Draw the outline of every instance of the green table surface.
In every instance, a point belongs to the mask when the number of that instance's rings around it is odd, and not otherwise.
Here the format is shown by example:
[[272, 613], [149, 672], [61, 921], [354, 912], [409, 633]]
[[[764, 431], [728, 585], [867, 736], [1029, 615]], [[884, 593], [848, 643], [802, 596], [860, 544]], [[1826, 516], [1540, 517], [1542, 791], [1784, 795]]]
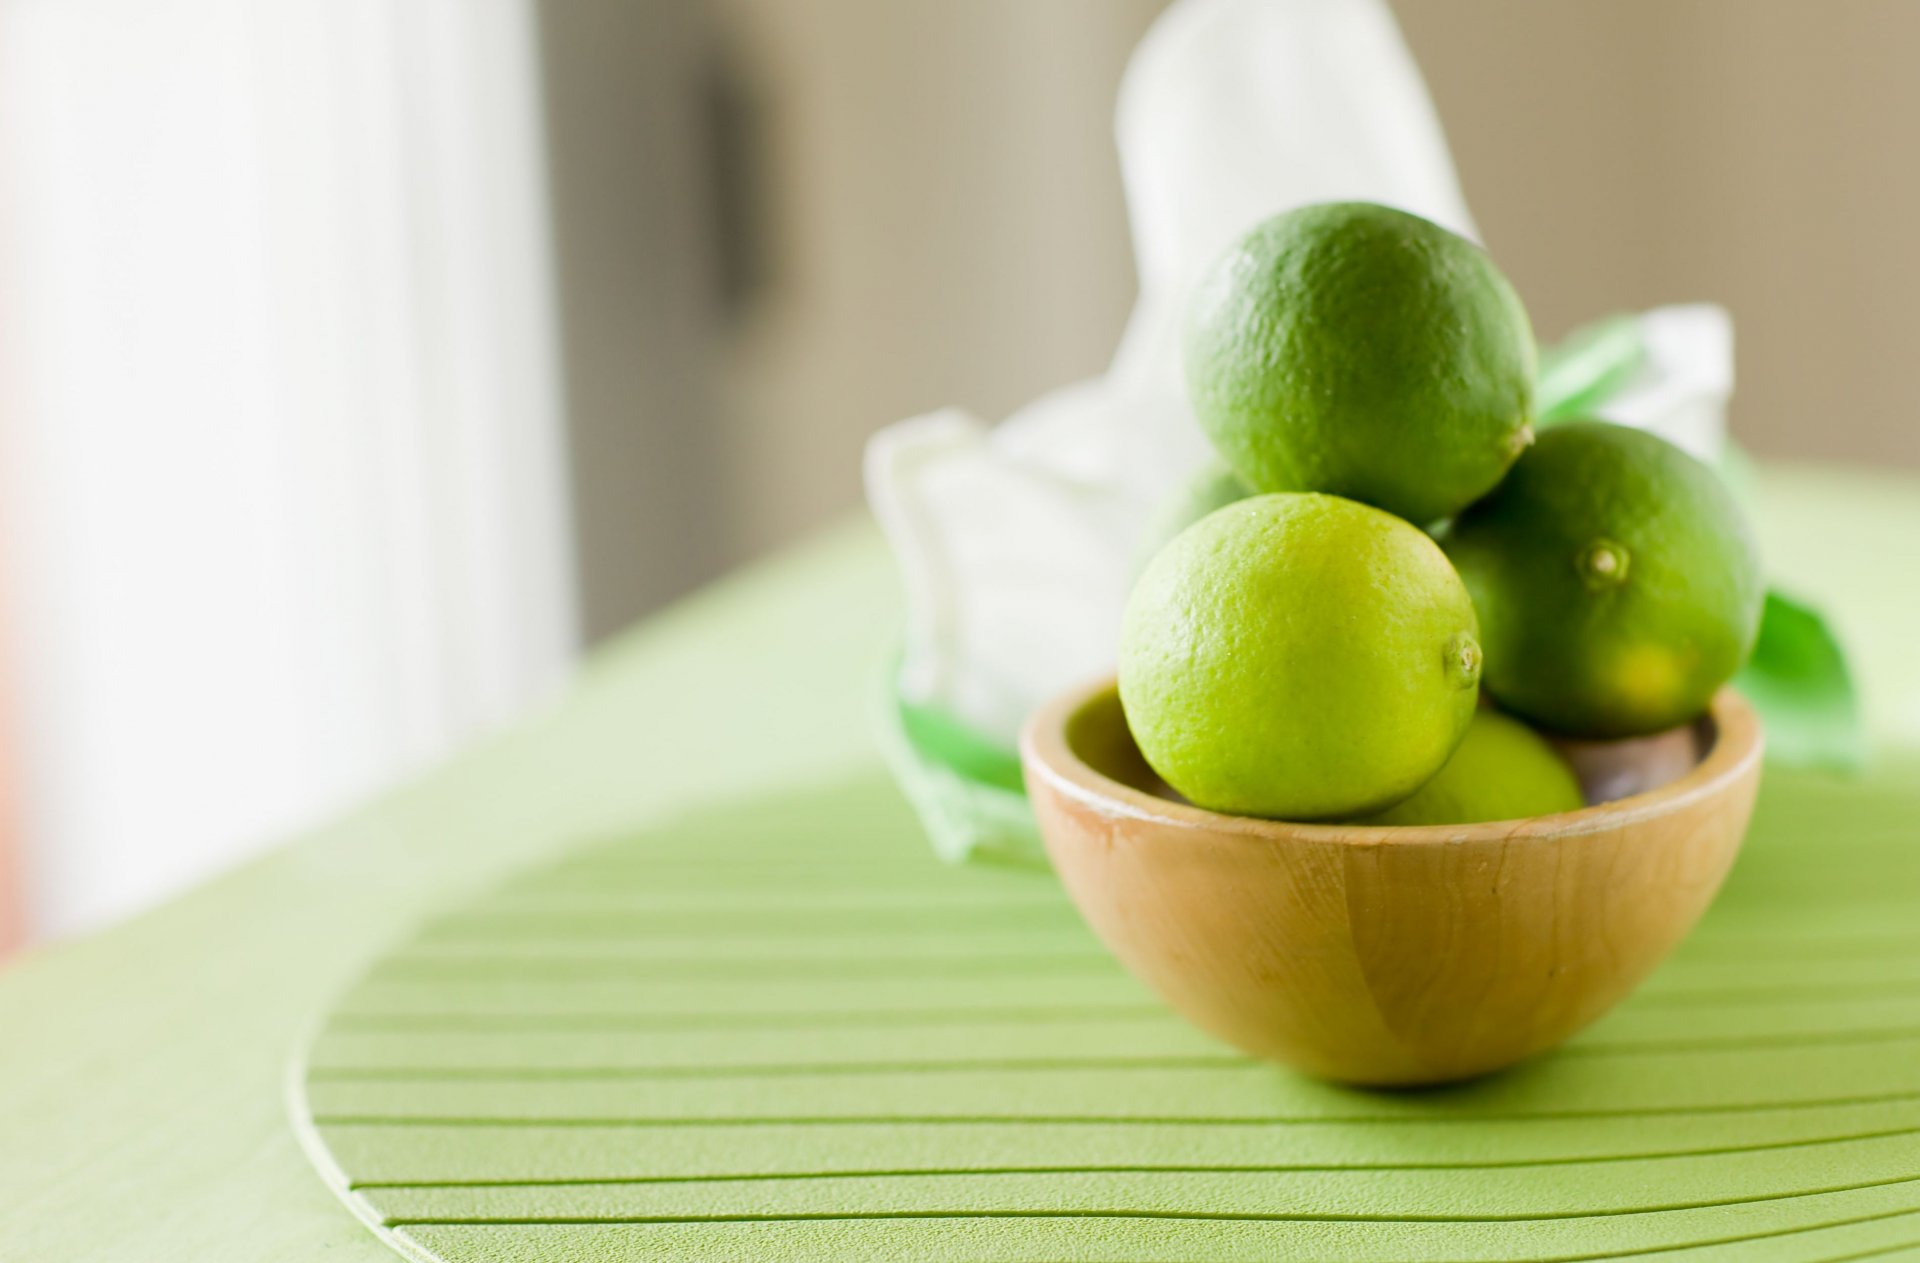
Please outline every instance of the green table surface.
[[[873, 532], [858, 524], [835, 531], [723, 583], [596, 653], [565, 697], [508, 733], [346, 819], [108, 933], [39, 951], [0, 972], [0, 1260], [283, 1261], [392, 1258], [316, 1176], [286, 1119], [288, 1061], [325, 1005], [425, 918], [463, 902], [521, 869], [597, 839], [624, 836], [703, 806], [873, 777], [876, 755], [867, 725], [873, 673], [898, 617], [892, 572]], [[1904, 551], [1920, 541], [1920, 479], [1834, 470], [1772, 469], [1764, 478], [1760, 529], [1773, 571], [1796, 591], [1827, 606], [1853, 654], [1882, 756], [1861, 789], [1911, 786], [1920, 738], [1920, 601]], [[1828, 802], [1846, 800], [1843, 786], [1821, 789]]]

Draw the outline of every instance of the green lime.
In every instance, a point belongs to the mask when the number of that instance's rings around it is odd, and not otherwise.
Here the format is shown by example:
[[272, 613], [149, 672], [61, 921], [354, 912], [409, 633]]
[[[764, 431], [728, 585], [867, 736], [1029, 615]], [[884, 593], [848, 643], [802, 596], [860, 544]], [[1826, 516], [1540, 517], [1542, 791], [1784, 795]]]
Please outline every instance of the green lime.
[[1232, 470], [1216, 460], [1202, 467], [1187, 483], [1175, 491], [1155, 512], [1142, 536], [1136, 555], [1138, 560], [1136, 570], [1144, 566], [1169, 541], [1193, 523], [1222, 507], [1246, 498], [1254, 493]]
[[1439, 773], [1400, 803], [1367, 819], [1364, 823], [1396, 825], [1444, 825], [1520, 819], [1576, 810], [1585, 805], [1579, 783], [1569, 765], [1552, 746], [1524, 724], [1495, 710], [1478, 710], [1459, 747]]
[[1437, 545], [1415, 527], [1378, 509], [1322, 494], [1278, 494], [1247, 498], [1200, 519], [1161, 550], [1134, 587], [1122, 622], [1118, 687], [1129, 726], [1150, 766], [1192, 803], [1221, 812], [1293, 819], [1339, 818], [1377, 810], [1410, 794], [1440, 769], [1457, 745], [1474, 712], [1480, 655], [1471, 600]]
[[1198, 286], [1189, 315], [1184, 359], [1192, 403], [1200, 423], [1226, 462], [1256, 491], [1316, 490], [1362, 500], [1423, 525], [1450, 516], [1490, 490], [1532, 438], [1536, 347], [1523, 305], [1503, 275], [1478, 246], [1418, 216], [1370, 203], [1330, 203], [1304, 207], [1267, 219], [1236, 243]]
[[1497, 490], [1455, 521], [1444, 545], [1474, 598], [1486, 647], [1486, 688], [1505, 708], [1547, 728], [1574, 735], [1614, 739], [1660, 731], [1694, 718], [1746, 659], [1757, 633], [1764, 591], [1754, 539], [1728, 490], [1708, 467], [1656, 436], [1614, 425], [1585, 420], [1552, 427], [1519, 461]]

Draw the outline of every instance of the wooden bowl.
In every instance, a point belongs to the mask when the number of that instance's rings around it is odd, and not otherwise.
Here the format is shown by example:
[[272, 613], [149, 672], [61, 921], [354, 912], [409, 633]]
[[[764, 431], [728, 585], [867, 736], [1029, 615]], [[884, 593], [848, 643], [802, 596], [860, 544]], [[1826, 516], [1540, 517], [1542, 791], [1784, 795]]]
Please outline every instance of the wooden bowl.
[[1605, 1013], [1637, 985], [1686, 935], [1715, 896], [1740, 847], [1758, 787], [1762, 744], [1759, 722], [1743, 699], [1723, 689], [1697, 727], [1698, 761], [1689, 772], [1651, 792], [1544, 818], [1457, 826], [1396, 827], [1298, 824], [1216, 814], [1177, 800], [1152, 773], [1131, 741], [1111, 679], [1061, 695], [1031, 718], [1021, 741], [1027, 786], [1054, 867], [1092, 929], [1127, 967], [1193, 1023], [1250, 1053], [1335, 1080], [1372, 1085], [1426, 1085], [1484, 1074], [1553, 1048]]

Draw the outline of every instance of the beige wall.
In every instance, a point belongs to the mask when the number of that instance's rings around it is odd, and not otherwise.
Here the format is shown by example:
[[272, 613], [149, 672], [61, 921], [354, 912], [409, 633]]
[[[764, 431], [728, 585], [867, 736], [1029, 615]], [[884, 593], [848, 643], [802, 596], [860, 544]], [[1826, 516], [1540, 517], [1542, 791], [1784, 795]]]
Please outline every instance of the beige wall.
[[580, 622], [588, 641], [597, 640], [711, 577], [722, 565], [728, 514], [715, 381], [726, 376], [711, 179], [711, 119], [706, 108], [711, 27], [694, 0], [547, 0], [536, 5], [567, 421], [572, 518], [581, 594]]
[[757, 552], [800, 526], [829, 517], [857, 499], [860, 449], [872, 430], [910, 414], [957, 403], [995, 419], [1043, 390], [1102, 370], [1132, 302], [1133, 274], [1112, 135], [1113, 99], [1126, 57], [1162, 4], [1157, 0], [723, 0], [721, 8], [755, 92], [770, 167], [765, 186], [770, 276], [765, 295], [738, 341], [729, 382], [734, 555]]
[[1913, 369], [1920, 352], [1920, 93], [1920, 3], [1904, 0], [1404, 0], [1395, 7], [1445, 124], [1465, 188], [1489, 245], [1524, 293], [1543, 337], [1608, 310], [1708, 298], [1729, 306], [1736, 318], [1739, 389], [1732, 416], [1735, 432], [1759, 452], [1781, 456], [1920, 464], [1920, 398]]

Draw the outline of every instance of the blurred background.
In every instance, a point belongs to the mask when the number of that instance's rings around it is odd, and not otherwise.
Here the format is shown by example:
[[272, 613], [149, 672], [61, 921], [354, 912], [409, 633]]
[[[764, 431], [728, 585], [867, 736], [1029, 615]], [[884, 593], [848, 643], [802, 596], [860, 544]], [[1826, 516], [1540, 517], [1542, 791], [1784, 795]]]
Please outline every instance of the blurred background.
[[[1165, 5], [1137, 0], [0, 0], [0, 722], [0, 946], [99, 927], [347, 807], [551, 695], [579, 652], [722, 572], [844, 516], [858, 503], [860, 445], [881, 424], [951, 403], [997, 418], [1045, 389], [1101, 371], [1126, 317], [1135, 286], [1110, 121], [1126, 55]], [[1706, 298], [1733, 310], [1740, 346], [1734, 433], [1763, 458], [1920, 466], [1905, 333], [1920, 280], [1920, 171], [1907, 159], [1920, 104], [1920, 7], [1905, 0], [1402, 0], [1394, 8], [1446, 128], [1469, 203], [1545, 339], [1614, 311]]]

